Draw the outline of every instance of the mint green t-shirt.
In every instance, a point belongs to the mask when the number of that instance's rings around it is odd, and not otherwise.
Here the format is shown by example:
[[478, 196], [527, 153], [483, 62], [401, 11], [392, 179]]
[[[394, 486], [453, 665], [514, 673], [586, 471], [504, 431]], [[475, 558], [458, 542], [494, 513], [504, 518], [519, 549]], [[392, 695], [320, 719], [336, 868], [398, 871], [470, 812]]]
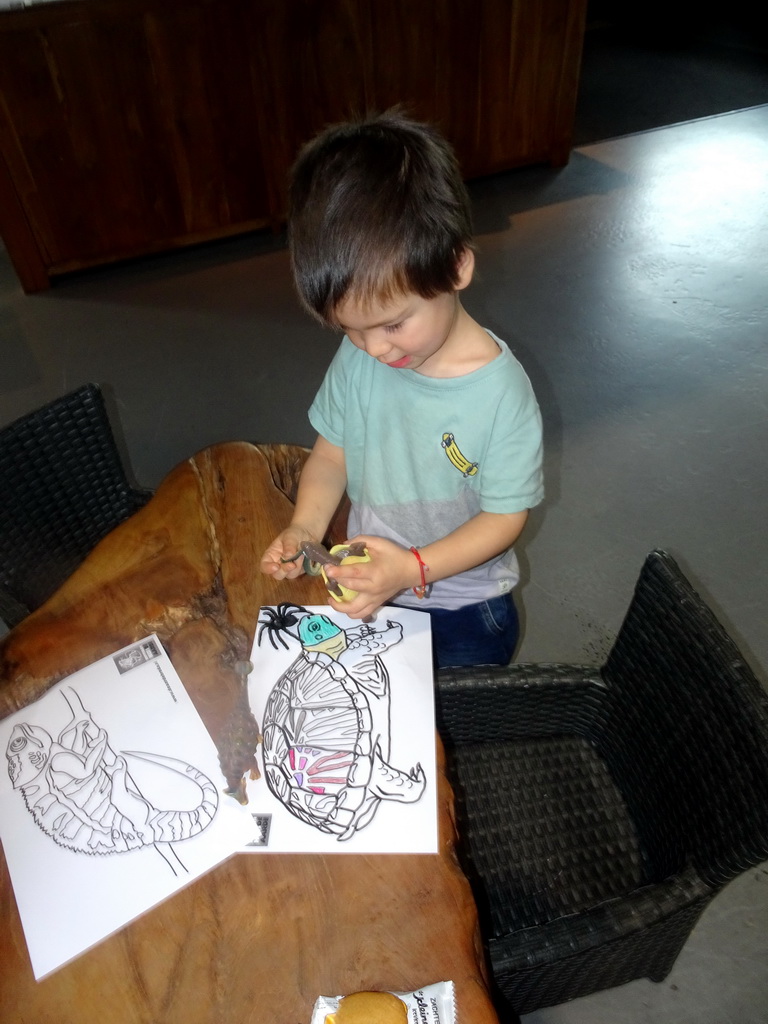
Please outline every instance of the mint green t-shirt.
[[[542, 500], [542, 430], [539, 409], [528, 377], [505, 343], [491, 334], [500, 349], [498, 357], [474, 372], [455, 378], [432, 378], [407, 369], [392, 369], [372, 358], [344, 337], [309, 411], [310, 422], [321, 436], [344, 450], [351, 507], [348, 537], [361, 533], [388, 538], [408, 547], [420, 548], [451, 533], [480, 512], [512, 513], [533, 507]], [[408, 590], [397, 597], [398, 603], [418, 607], [456, 608], [507, 593], [517, 582], [520, 574], [511, 548], [496, 559], [434, 584], [428, 602], [421, 602]]]

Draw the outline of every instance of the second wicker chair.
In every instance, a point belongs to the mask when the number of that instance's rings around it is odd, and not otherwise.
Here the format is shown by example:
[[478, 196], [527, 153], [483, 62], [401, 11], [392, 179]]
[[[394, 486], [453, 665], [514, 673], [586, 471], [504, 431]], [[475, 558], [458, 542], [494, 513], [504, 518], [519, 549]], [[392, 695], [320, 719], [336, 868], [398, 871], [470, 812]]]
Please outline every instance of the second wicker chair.
[[658, 551], [648, 555], [621, 631], [602, 668], [538, 665], [443, 671], [438, 680], [438, 718], [452, 768], [465, 869], [474, 886], [492, 973], [502, 1007], [525, 1013], [643, 977], [660, 982], [668, 973], [697, 920], [712, 898], [730, 879], [768, 857], [768, 697], [726, 633], [668, 555]]

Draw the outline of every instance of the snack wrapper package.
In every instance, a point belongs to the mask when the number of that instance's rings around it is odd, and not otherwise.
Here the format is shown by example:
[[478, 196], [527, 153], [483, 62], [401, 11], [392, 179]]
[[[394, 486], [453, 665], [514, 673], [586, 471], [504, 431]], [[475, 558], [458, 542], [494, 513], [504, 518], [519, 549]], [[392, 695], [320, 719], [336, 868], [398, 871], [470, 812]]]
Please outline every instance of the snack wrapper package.
[[[445, 981], [429, 985], [411, 992], [392, 992], [406, 1004], [409, 1024], [456, 1024], [454, 986], [452, 981]], [[330, 997], [320, 995], [315, 1004], [310, 1024], [326, 1024], [326, 1016], [337, 1011], [342, 996]]]

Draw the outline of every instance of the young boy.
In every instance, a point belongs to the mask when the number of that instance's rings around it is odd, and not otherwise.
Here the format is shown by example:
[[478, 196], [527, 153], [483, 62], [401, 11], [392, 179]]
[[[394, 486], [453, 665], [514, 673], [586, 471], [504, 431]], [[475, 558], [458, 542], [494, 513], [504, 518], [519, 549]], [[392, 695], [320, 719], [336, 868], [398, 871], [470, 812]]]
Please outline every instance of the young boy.
[[277, 579], [299, 576], [302, 559], [285, 562], [306, 540], [320, 541], [346, 489], [351, 505], [347, 537], [364, 542], [371, 561], [330, 569], [327, 574], [358, 595], [340, 608], [352, 618], [367, 618], [389, 602], [430, 612], [437, 667], [509, 663], [518, 640], [518, 619], [511, 592], [520, 577], [513, 548], [531, 508], [543, 499], [540, 414], [528, 378], [505, 344], [469, 317], [459, 298], [473, 277], [474, 261], [468, 198], [453, 151], [433, 128], [393, 112], [326, 129], [303, 149], [294, 168], [290, 191], [289, 240], [295, 283], [305, 307], [321, 322], [345, 334], [308, 415], [319, 436], [302, 473], [292, 522], [265, 551], [260, 568]]

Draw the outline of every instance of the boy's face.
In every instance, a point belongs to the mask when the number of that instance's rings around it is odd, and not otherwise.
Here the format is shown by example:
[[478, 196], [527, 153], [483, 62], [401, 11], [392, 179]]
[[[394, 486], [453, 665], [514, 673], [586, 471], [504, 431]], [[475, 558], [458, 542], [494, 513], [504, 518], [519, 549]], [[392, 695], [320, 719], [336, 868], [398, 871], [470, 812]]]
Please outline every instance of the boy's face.
[[474, 258], [470, 255], [466, 284], [462, 273], [457, 291], [441, 294], [429, 299], [412, 292], [397, 295], [391, 299], [363, 304], [351, 298], [344, 299], [335, 310], [336, 319], [354, 345], [394, 370], [407, 369], [414, 370], [428, 376], [450, 376], [451, 357], [460, 344], [461, 314], [458, 291], [470, 282]]

